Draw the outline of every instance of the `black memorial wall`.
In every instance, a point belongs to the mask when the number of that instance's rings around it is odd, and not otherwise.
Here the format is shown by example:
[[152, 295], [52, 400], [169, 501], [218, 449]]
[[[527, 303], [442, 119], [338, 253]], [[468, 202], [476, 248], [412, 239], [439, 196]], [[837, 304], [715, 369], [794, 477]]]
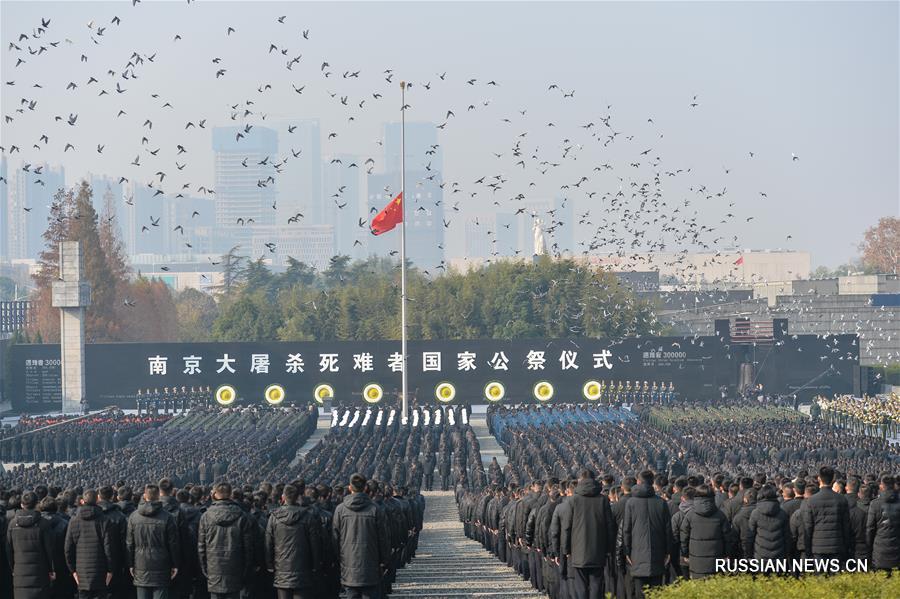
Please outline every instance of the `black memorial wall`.
[[[682, 398], [717, 398], [722, 385], [734, 389], [742, 361], [755, 362], [755, 378], [770, 393], [852, 393], [854, 368], [858, 369], [858, 342], [853, 334], [823, 338], [796, 334], [766, 346], [736, 346], [717, 336], [630, 338], [615, 343], [602, 339], [559, 339], [409, 341], [409, 387], [419, 402], [435, 402], [435, 386], [446, 381], [456, 387], [456, 401], [483, 402], [485, 385], [498, 380], [506, 389], [505, 401], [533, 401], [533, 387], [541, 381], [549, 381], [555, 390], [551, 401], [581, 401], [583, 385], [590, 379], [617, 385], [618, 381], [671, 383]], [[124, 343], [86, 345], [86, 395], [90, 408], [110, 406], [134, 407], [136, 390], [233, 385], [241, 403], [262, 403], [266, 386], [277, 383], [286, 389], [286, 403], [309, 403], [316, 385], [327, 383], [334, 387], [336, 401], [362, 401], [361, 391], [368, 383], [380, 383], [389, 399], [401, 386], [400, 341], [365, 342]], [[10, 347], [11, 397], [15, 411], [35, 413], [60, 409], [60, 353], [58, 344], [20, 345]]]

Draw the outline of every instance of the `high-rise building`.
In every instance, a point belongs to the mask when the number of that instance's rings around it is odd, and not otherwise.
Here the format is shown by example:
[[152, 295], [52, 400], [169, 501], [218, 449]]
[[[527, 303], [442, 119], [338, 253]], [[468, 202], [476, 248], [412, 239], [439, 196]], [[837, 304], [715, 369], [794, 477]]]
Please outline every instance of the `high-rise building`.
[[360, 167], [359, 157], [345, 154], [340, 154], [327, 158], [323, 163], [323, 184], [324, 206], [323, 223], [334, 226], [335, 248], [336, 254], [348, 255], [355, 259], [365, 257], [367, 239], [369, 235], [367, 226], [359, 227], [359, 218], [366, 219], [366, 206], [362, 201], [360, 186]]
[[215, 183], [215, 221], [219, 249], [223, 251], [234, 245], [240, 245], [249, 250], [254, 226], [271, 226], [276, 224], [276, 174], [273, 164], [278, 161], [278, 137], [275, 130], [255, 125], [248, 133], [243, 127], [222, 127], [213, 129], [213, 139]]
[[[407, 190], [405, 211], [406, 221], [406, 259], [416, 266], [436, 274], [433, 269], [444, 262], [443, 192], [439, 175], [431, 178], [435, 173], [407, 170], [406, 177]], [[400, 172], [368, 175], [368, 209], [366, 217], [368, 221], [400, 192]], [[399, 227], [393, 231], [377, 236], [369, 235], [368, 253], [383, 256], [393, 255], [397, 260], [400, 244]]]
[[11, 258], [24, 259], [37, 259], [44, 248], [43, 235], [47, 228], [50, 214], [50, 206], [56, 193], [65, 186], [65, 174], [62, 166], [52, 167], [45, 163], [38, 165], [31, 165], [27, 171], [20, 167], [16, 172], [14, 196], [9, 214], [10, 221], [9, 252]]
[[[426, 122], [406, 122], [405, 143], [406, 167], [407, 173], [414, 171], [443, 172], [443, 153], [437, 138], [437, 129], [434, 123]], [[389, 173], [401, 170], [401, 123], [385, 123], [383, 127], [384, 172]]]
[[215, 209], [214, 200], [200, 197], [166, 197], [163, 203], [164, 220], [168, 224], [163, 232], [163, 246], [166, 253], [172, 256], [187, 256], [212, 253], [213, 249], [211, 243], [215, 220]]
[[0, 264], [7, 262], [9, 258], [8, 249], [8, 241], [9, 237], [8, 224], [9, 199], [8, 195], [7, 168], [7, 161], [5, 155], [0, 157]]
[[164, 194], [158, 193], [158, 189], [145, 184], [137, 183], [132, 183], [129, 192], [126, 217], [124, 223], [126, 249], [131, 256], [137, 256], [143, 254], [161, 255], [166, 253], [165, 237], [170, 226], [166, 216], [166, 198]]
[[288, 258], [292, 258], [322, 271], [328, 267], [330, 260], [335, 254], [333, 226], [327, 225], [291, 225], [256, 227], [251, 241], [250, 254], [251, 260], [261, 257], [271, 262], [273, 269], [280, 271], [286, 268]]
[[323, 209], [321, 138], [319, 119], [289, 119], [278, 122], [278, 156], [288, 159], [278, 175], [277, 197], [278, 201], [278, 224], [286, 224], [288, 219], [299, 213], [304, 215], [299, 221], [304, 224], [325, 224]]

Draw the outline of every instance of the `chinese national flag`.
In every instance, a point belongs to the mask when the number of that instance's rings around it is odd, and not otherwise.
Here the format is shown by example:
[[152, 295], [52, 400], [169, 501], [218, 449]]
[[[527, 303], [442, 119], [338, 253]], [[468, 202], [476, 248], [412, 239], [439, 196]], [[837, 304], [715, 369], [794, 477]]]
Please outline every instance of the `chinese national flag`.
[[393, 229], [403, 220], [402, 215], [402, 192], [388, 203], [374, 218], [371, 223], [371, 231], [373, 235], [379, 235], [387, 232]]
[[744, 259], [743, 256], [741, 256], [733, 263], [736, 265], [741, 265], [744, 263]]

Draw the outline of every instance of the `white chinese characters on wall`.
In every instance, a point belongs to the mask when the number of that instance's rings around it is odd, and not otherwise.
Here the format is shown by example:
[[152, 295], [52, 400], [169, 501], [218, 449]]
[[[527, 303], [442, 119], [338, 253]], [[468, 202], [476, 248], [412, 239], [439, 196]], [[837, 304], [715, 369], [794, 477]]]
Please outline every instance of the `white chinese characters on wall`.
[[[457, 352], [455, 357], [449, 358], [449, 365], [446, 369], [442, 351], [424, 351], [420, 354], [421, 372], [471, 372], [479, 369], [479, 356], [476, 352], [465, 350]], [[243, 365], [252, 374], [269, 374], [276, 364], [268, 353], [252, 353]], [[527, 351], [520, 362], [527, 371], [546, 371], [550, 358], [546, 350], [532, 350]], [[495, 371], [509, 371], [511, 361], [505, 349], [482, 355], [482, 367]], [[318, 372], [336, 373], [341, 371], [341, 355], [337, 353], [318, 353], [316, 363]], [[369, 352], [351, 354], [352, 370], [356, 372], [376, 372], [375, 356]], [[286, 374], [301, 374], [306, 372], [306, 363], [302, 353], [289, 353], [280, 367]], [[561, 371], [578, 370], [581, 366], [578, 362], [580, 352], [576, 350], [562, 350], [556, 358]], [[214, 360], [217, 366], [213, 369], [216, 374], [229, 373], [233, 374], [239, 371], [238, 359], [226, 352]], [[147, 358], [150, 376], [167, 376], [169, 357], [158, 354]], [[203, 373], [203, 356], [191, 355], [181, 357], [183, 374], [196, 375]], [[591, 355], [593, 369], [612, 369], [612, 351], [605, 349]], [[403, 357], [400, 352], [391, 352], [383, 365], [391, 372], [403, 372]]]

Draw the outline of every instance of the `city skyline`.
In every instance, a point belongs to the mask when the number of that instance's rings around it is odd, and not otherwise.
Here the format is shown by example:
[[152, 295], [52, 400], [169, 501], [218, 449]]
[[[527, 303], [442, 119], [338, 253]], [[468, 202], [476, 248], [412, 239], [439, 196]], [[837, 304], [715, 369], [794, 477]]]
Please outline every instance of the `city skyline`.
[[[447, 258], [465, 255], [465, 222], [487, 210], [513, 214], [525, 203], [567, 200], [573, 212], [570, 253], [611, 251], [652, 250], [651, 239], [685, 251], [738, 247], [809, 250], [816, 264], [836, 265], [854, 257], [862, 231], [882, 216], [898, 213], [897, 56], [883, 51], [897, 45], [896, 4], [830, 5], [820, 11], [804, 5], [712, 5], [694, 13], [665, 4], [524, 5], [512, 16], [493, 4], [479, 5], [484, 17], [502, 14], [512, 29], [492, 33], [480, 22], [464, 24], [465, 6], [364, 4], [317, 5], [313, 14], [282, 3], [256, 3], [252, 12], [239, 3], [182, 6], [169, 3], [141, 4], [133, 11], [103, 3], [2, 3], [2, 37], [11, 41], [52, 12], [48, 36], [72, 41], [36, 55], [4, 53], [3, 104], [11, 107], [24, 97], [38, 107], [10, 112], [2, 127], [9, 180], [19, 163], [62, 165], [70, 176], [88, 172], [163, 189], [167, 197], [188, 182], [187, 197], [215, 188], [214, 154], [207, 150], [214, 126], [279, 128], [286, 122], [316, 122], [320, 135], [301, 143], [296, 136], [272, 158], [294, 160], [276, 180], [277, 213], [291, 207], [277, 195], [294, 184], [308, 185], [321, 211], [329, 199], [321, 180], [323, 169], [294, 170], [308, 157], [357, 156], [374, 174], [392, 171], [398, 153], [388, 154], [385, 125], [398, 121], [400, 73], [413, 84], [407, 94], [408, 122], [429, 121], [440, 127], [433, 156], [408, 155], [409, 168], [436, 164], [443, 181]], [[687, 199], [679, 227], [696, 211], [702, 238], [674, 239], [657, 225], [637, 228], [638, 215], [656, 203], [649, 221], [667, 219]], [[408, 26], [410, 53], [377, 45], [378, 25], [395, 22], [402, 27], [417, 20], [445, 23], [447, 32]], [[455, 60], [452, 30], [468, 30], [462, 55], [480, 53], [476, 68]], [[515, 31], [542, 33], [513, 54], [496, 51], [516, 38]], [[756, 23], [771, 27], [772, 45], [761, 50], [748, 33]], [[588, 19], [618, 25], [596, 40], [586, 34]], [[354, 55], [340, 43], [346, 35], [373, 49], [367, 56]], [[643, 44], [621, 39], [629, 25], [649, 34]], [[672, 23], [688, 28], [696, 39], [674, 38]], [[367, 202], [369, 181], [360, 181], [360, 202]], [[181, 53], [185, 41], [207, 49]], [[582, 56], [615, 57], [590, 63], [590, 72]], [[553, 36], [564, 24], [573, 28], [570, 36]], [[565, 17], [576, 8], [583, 17], [575, 23]], [[808, 67], [828, 63], [830, 72]], [[714, 42], [718, 53], [703, 51]], [[309, 41], [298, 34], [309, 27]]]

